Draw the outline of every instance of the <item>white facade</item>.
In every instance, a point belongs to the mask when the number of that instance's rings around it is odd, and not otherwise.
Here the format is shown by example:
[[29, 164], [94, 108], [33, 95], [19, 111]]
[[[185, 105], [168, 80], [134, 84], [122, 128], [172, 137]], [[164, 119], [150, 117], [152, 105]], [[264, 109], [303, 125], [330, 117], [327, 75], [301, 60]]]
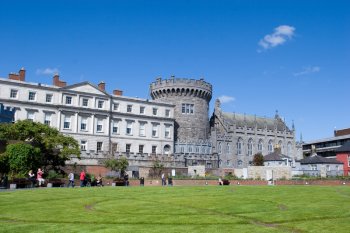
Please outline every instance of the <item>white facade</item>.
[[20, 120], [28, 119], [46, 124], [56, 128], [61, 132], [74, 138], [81, 144], [82, 154], [102, 154], [106, 155], [110, 153], [131, 154], [173, 154], [174, 144], [174, 106], [166, 103], [158, 103], [151, 101], [142, 99], [111, 95], [100, 89], [96, 86], [87, 82], [61, 87], [0, 78], [0, 102], [7, 106], [16, 107], [15, 121]]

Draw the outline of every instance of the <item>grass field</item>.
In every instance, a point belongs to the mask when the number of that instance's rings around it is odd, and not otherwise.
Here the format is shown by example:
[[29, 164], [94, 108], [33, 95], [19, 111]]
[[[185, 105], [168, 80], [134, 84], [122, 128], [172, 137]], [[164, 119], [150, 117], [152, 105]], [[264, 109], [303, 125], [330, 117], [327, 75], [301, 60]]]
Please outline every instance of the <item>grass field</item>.
[[207, 186], [203, 187], [127, 187], [77, 188], [73, 189], [63, 188], [20, 190], [4, 192], [0, 192], [0, 232], [166, 232], [283, 232], [350, 232], [350, 187], [339, 186], [335, 187], [315, 186]]

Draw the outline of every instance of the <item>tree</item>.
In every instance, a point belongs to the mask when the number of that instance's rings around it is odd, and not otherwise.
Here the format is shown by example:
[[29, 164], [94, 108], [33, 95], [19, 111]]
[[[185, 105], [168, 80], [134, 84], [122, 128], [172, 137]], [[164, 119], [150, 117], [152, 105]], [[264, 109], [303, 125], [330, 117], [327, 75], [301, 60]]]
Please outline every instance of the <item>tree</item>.
[[[13, 147], [7, 146], [5, 154], [9, 157], [8, 153], [12, 154], [12, 162], [18, 165], [15, 158], [15, 151], [21, 151], [22, 155], [20, 156], [35, 156], [34, 160], [30, 162], [30, 166], [34, 169], [41, 167], [45, 167], [48, 169], [52, 169], [56, 171], [61, 171], [61, 167], [65, 165], [65, 161], [69, 160], [72, 155], [80, 157], [80, 150], [78, 142], [72, 137], [64, 135], [56, 129], [40, 123], [25, 120], [23, 121], [19, 121], [13, 124], [0, 124], [0, 139], [9, 141], [13, 140], [22, 143], [22, 145]], [[23, 167], [19, 170], [14, 170], [19, 173], [28, 172], [21, 169], [27, 169]], [[23, 143], [28, 145], [26, 147]]]
[[119, 158], [121, 159], [117, 159], [111, 158], [106, 160], [105, 163], [105, 167], [111, 169], [113, 171], [120, 172], [120, 175], [123, 176], [126, 170], [129, 165], [128, 160], [124, 157]]
[[22, 176], [26, 176], [29, 170], [35, 170], [37, 165], [40, 160], [40, 149], [38, 148], [34, 148], [32, 145], [21, 142], [22, 143], [11, 144], [7, 146], [6, 151], [6, 156], [8, 157], [8, 161], [9, 169], [11, 172], [11, 176], [17, 175]]
[[160, 177], [161, 175], [161, 173], [164, 168], [164, 164], [163, 164], [157, 159], [155, 160], [154, 160], [152, 168], [152, 172], [151, 176], [156, 177]]
[[264, 166], [264, 158], [262, 154], [263, 153], [258, 153], [254, 155], [253, 162], [253, 166]]

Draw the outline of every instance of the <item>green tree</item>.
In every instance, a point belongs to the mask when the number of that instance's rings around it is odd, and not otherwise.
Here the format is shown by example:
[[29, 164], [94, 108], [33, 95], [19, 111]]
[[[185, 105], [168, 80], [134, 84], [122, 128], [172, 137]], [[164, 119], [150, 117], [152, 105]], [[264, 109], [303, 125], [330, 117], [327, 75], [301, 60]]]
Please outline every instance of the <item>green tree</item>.
[[11, 176], [17, 175], [22, 176], [26, 176], [29, 170], [35, 170], [36, 166], [40, 160], [40, 149], [38, 148], [33, 147], [32, 145], [21, 142], [19, 143], [13, 144], [9, 144], [6, 148], [6, 154], [8, 158], [9, 169], [12, 173]]
[[253, 162], [253, 166], [264, 166], [264, 158], [262, 154], [263, 153], [258, 153], [254, 155]]
[[[11, 141], [12, 140], [25, 142], [34, 148], [30, 150], [28, 146], [19, 146], [23, 152], [27, 150], [29, 156], [36, 154], [35, 160], [29, 164], [35, 169], [39, 167], [45, 167], [49, 170], [52, 169], [56, 171], [61, 171], [61, 167], [65, 165], [65, 161], [69, 160], [72, 155], [80, 157], [80, 150], [78, 142], [72, 137], [64, 135], [56, 129], [40, 123], [25, 120], [23, 121], [19, 121], [13, 124], [0, 124], [0, 139]], [[26, 171], [22, 171], [17, 170], [15, 171], [21, 173]], [[8, 154], [8, 150], [4, 153]], [[16, 150], [20, 150], [18, 147]]]
[[111, 169], [113, 171], [120, 172], [120, 175], [123, 176], [126, 170], [129, 165], [128, 160], [124, 157], [119, 158], [121, 159], [117, 159], [111, 158], [106, 160], [105, 163], [105, 167]]
[[160, 160], [156, 159], [157, 160], [154, 160], [152, 167], [152, 172], [151, 176], [155, 177], [159, 177], [161, 176], [161, 172], [162, 172], [164, 168], [164, 164], [161, 163]]

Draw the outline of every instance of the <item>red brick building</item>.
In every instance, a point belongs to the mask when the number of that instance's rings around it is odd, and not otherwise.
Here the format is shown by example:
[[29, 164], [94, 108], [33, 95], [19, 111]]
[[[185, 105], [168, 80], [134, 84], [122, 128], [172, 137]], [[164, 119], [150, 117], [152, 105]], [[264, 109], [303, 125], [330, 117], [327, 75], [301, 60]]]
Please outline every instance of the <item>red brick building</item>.
[[341, 162], [343, 163], [344, 176], [349, 176], [350, 174], [350, 142], [347, 142], [342, 146], [336, 149], [336, 159]]

